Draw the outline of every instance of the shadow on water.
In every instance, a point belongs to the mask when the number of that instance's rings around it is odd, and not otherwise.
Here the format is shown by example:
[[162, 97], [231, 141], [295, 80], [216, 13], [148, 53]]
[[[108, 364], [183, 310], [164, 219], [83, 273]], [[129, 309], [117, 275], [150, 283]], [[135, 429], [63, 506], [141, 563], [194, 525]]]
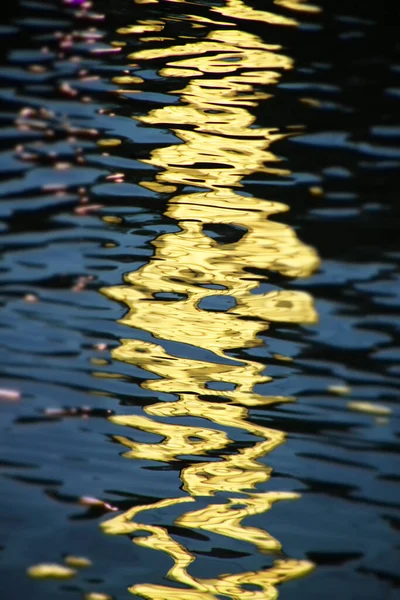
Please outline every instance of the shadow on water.
[[[0, 531], [0, 565], [7, 598], [82, 598], [100, 600], [139, 597], [157, 600], [263, 600], [300, 598], [393, 598], [398, 586], [399, 468], [398, 383], [399, 266], [398, 233], [400, 50], [399, 41], [400, 8], [354, 1], [256, 0], [187, 1], [151, 0], [88, 3], [22, 0], [5, 5], [1, 28], [0, 224], [2, 235], [1, 389], [0, 397], [2, 504]], [[25, 574], [33, 564], [64, 563], [64, 570], [49, 569], [47, 582]], [[67, 556], [86, 556], [91, 562], [85, 566]]]

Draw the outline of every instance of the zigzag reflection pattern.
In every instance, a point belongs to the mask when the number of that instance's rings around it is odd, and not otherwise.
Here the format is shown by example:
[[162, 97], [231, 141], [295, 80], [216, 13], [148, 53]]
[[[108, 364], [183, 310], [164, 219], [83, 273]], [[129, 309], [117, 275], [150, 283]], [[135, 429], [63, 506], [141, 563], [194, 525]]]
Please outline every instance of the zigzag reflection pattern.
[[[273, 271], [289, 277], [308, 277], [319, 267], [316, 251], [301, 242], [290, 227], [267, 218], [288, 209], [285, 205], [242, 195], [237, 191], [244, 176], [256, 172], [284, 176], [291, 174], [269, 148], [272, 142], [283, 137], [277, 130], [256, 128], [249, 108], [269, 95], [253, 89], [255, 84], [277, 84], [283, 70], [293, 68], [291, 59], [278, 52], [280, 47], [267, 45], [255, 36], [235, 28], [211, 30], [199, 41], [140, 51], [128, 56], [141, 64], [149, 60], [165, 61], [160, 76], [190, 79], [181, 91], [181, 104], [154, 110], [140, 120], [146, 124], [167, 125], [183, 143], [155, 150], [148, 161], [159, 168], [155, 182], [143, 182], [144, 186], [157, 191], [176, 192], [178, 184], [206, 189], [171, 197], [165, 214], [179, 224], [180, 232], [160, 236], [154, 242], [154, 256], [144, 267], [126, 276], [126, 285], [103, 289], [108, 297], [126, 303], [130, 311], [120, 322], [151, 333], [155, 338], [200, 348], [215, 356], [216, 362], [173, 356], [159, 344], [124, 338], [112, 358], [139, 366], [158, 377], [142, 384], [149, 390], [176, 395], [176, 401], [156, 403], [144, 409], [148, 416], [128, 415], [110, 417], [113, 423], [163, 437], [157, 444], [138, 443], [123, 435], [114, 438], [129, 449], [123, 456], [172, 463], [181, 457], [218, 451], [218, 460], [206, 460], [186, 465], [180, 474], [186, 496], [135, 507], [101, 525], [108, 535], [147, 532], [147, 537], [133, 537], [134, 544], [166, 552], [174, 562], [166, 577], [186, 588], [151, 584], [134, 585], [130, 591], [151, 600], [216, 600], [217, 594], [236, 600], [271, 600], [278, 597], [277, 584], [308, 573], [314, 566], [306, 560], [276, 560], [271, 568], [233, 575], [223, 574], [211, 580], [191, 576], [188, 569], [196, 557], [162, 527], [136, 521], [141, 512], [196, 502], [196, 497], [219, 494], [241, 494], [180, 515], [174, 522], [180, 527], [197, 529], [251, 543], [262, 553], [277, 553], [282, 549], [279, 541], [262, 529], [241, 525], [245, 517], [263, 513], [276, 501], [298, 499], [298, 494], [287, 492], [255, 493], [255, 486], [269, 480], [271, 469], [259, 460], [286, 440], [283, 432], [253, 424], [248, 417], [249, 408], [293, 401], [290, 397], [263, 396], [254, 391], [255, 385], [271, 381], [263, 373], [264, 365], [254, 360], [230, 359], [227, 350], [252, 347], [262, 344], [257, 335], [272, 322], [313, 324], [317, 321], [312, 299], [307, 293], [281, 290], [264, 294], [256, 293], [260, 281], [249, 274], [248, 268]], [[186, 20], [201, 28], [215, 24], [214, 13], [296, 27], [296, 20], [249, 8], [240, 0], [227, 0], [226, 6], [210, 9], [210, 19], [186, 15]], [[221, 245], [203, 232], [208, 224], [238, 226], [244, 233], [238, 241]], [[233, 453], [227, 449], [233, 441], [217, 426], [230, 427], [262, 439]], [[230, 297], [236, 305], [222, 313], [202, 309], [202, 302], [211, 296]], [[123, 35], [140, 35], [148, 31], [164, 32], [164, 22], [143, 22], [119, 31]], [[162, 418], [196, 418], [212, 422], [216, 428], [164, 423]], [[156, 296], [160, 294], [179, 294], [182, 299], [173, 302]], [[230, 390], [214, 390], [212, 382], [230, 384]]]

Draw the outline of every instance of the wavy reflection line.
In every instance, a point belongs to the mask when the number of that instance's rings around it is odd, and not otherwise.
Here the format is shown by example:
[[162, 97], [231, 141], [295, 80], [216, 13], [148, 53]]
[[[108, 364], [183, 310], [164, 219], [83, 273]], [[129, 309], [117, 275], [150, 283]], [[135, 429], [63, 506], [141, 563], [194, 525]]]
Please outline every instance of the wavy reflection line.
[[[156, 600], [216, 600], [216, 594], [239, 600], [270, 600], [278, 597], [277, 584], [308, 573], [314, 567], [309, 561], [278, 560], [268, 569], [208, 579], [190, 576], [188, 569], [196, 557], [168, 533], [168, 528], [136, 522], [141, 511], [152, 511], [220, 494], [242, 494], [178, 516], [174, 525], [251, 543], [262, 553], [280, 553], [281, 543], [263, 529], [242, 525], [244, 518], [266, 512], [275, 501], [297, 499], [300, 495], [289, 492], [253, 492], [256, 486], [269, 480], [272, 469], [260, 460], [286, 440], [286, 433], [252, 423], [248, 416], [251, 407], [294, 401], [291, 397], [265, 396], [256, 392], [255, 385], [269, 383], [262, 363], [245, 358], [230, 358], [226, 351], [254, 347], [262, 343], [257, 335], [273, 322], [307, 324], [318, 322], [311, 295], [302, 292], [282, 290], [258, 294], [260, 280], [268, 280], [268, 272], [276, 272], [288, 277], [308, 277], [320, 266], [316, 250], [302, 243], [288, 225], [269, 220], [270, 216], [289, 210], [286, 205], [240, 194], [243, 176], [259, 172], [274, 177], [289, 177], [291, 172], [279, 164], [283, 161], [270, 150], [271, 143], [286, 137], [275, 128], [258, 128], [249, 109], [271, 96], [253, 86], [277, 84], [283, 71], [293, 68], [293, 60], [280, 53], [280, 47], [266, 44], [256, 36], [236, 28], [218, 29], [212, 14], [216, 12], [235, 19], [251, 19], [278, 25], [297, 25], [297, 21], [248, 7], [240, 0], [227, 0], [224, 7], [210, 7], [210, 19], [189, 14], [181, 19], [210, 29], [204, 39], [137, 51], [127, 57], [142, 65], [155, 60], [160, 76], [187, 79], [185, 87], [172, 93], [181, 95], [179, 104], [154, 109], [138, 120], [149, 125], [167, 126], [181, 142], [154, 150], [147, 162], [159, 168], [154, 182], [141, 182], [148, 189], [173, 193], [181, 186], [200, 187], [204, 191], [177, 194], [171, 198], [164, 214], [177, 222], [180, 231], [159, 236], [153, 243], [155, 253], [146, 265], [125, 277], [126, 285], [105, 288], [102, 293], [129, 306], [120, 323], [150, 333], [159, 343], [124, 338], [112, 354], [114, 359], [141, 367], [159, 378], [146, 380], [141, 386], [154, 392], [174, 394], [176, 400], [155, 403], [143, 409], [148, 416], [124, 415], [109, 417], [116, 424], [162, 437], [156, 444], [138, 442], [123, 435], [114, 438], [129, 449], [123, 456], [169, 463], [186, 457], [180, 476], [186, 498], [171, 498], [131, 509], [101, 525], [106, 534], [148, 533], [147, 537], [134, 537], [134, 543], [168, 553], [174, 564], [165, 577], [187, 588], [142, 583], [129, 589], [133, 593]], [[140, 35], [156, 31], [168, 34], [168, 20], [141, 22], [118, 31], [122, 35]], [[188, 358], [169, 354], [161, 344], [166, 341], [179, 342], [181, 348], [196, 348], [207, 352], [211, 359]], [[214, 225], [238, 228], [242, 232], [238, 240], [222, 244], [207, 234], [207, 227]], [[223, 429], [206, 427], [206, 423], [247, 433], [252, 440], [238, 448]], [[210, 310], [208, 302], [220, 303], [229, 298], [234, 305], [222, 311]], [[166, 423], [161, 419], [189, 419], [191, 426]], [[187, 460], [191, 456], [205, 456], [201, 463]], [[266, 274], [255, 277], [249, 271], [255, 268]], [[246, 589], [245, 584], [257, 585], [257, 591]], [[181, 300], [171, 301], [170, 294], [180, 295]], [[199, 419], [199, 426], [192, 426], [193, 419]], [[215, 382], [228, 389], [215, 388]]]
[[[149, 535], [135, 537], [133, 541], [138, 545], [167, 553], [173, 560], [173, 565], [167, 574], [168, 579], [188, 585], [190, 589], [174, 588], [152, 584], [139, 584], [128, 589], [133, 593], [154, 600], [216, 600], [215, 594], [221, 594], [226, 595], [234, 600], [271, 600], [279, 597], [275, 586], [285, 581], [305, 575], [312, 570], [312, 564], [307, 561], [283, 560], [276, 560], [271, 568], [254, 572], [245, 572], [238, 575], [222, 575], [217, 578], [209, 579], [194, 578], [187, 573], [188, 568], [195, 558], [186, 548], [174, 540], [163, 527], [137, 523], [133, 519], [141, 512], [163, 508], [195, 501], [190, 497], [163, 500], [149, 505], [137, 506], [116, 517], [102, 524], [103, 531], [109, 535], [130, 535], [142, 532]], [[258, 536], [263, 540], [274, 540], [271, 536], [253, 528], [254, 532], [250, 530], [253, 535]], [[270, 494], [268, 498], [263, 498], [264, 507], [279, 499], [276, 494]], [[250, 591], [243, 588], [243, 584], [253, 584], [262, 591]], [[255, 506], [257, 511], [258, 495], [254, 495], [256, 500]], [[178, 521], [182, 526], [187, 526], [184, 522]], [[190, 521], [190, 512], [187, 517]]]
[[309, 3], [309, 0], [274, 0], [274, 5], [281, 6], [288, 9], [302, 13], [306, 13], [313, 14], [321, 12], [321, 7]]

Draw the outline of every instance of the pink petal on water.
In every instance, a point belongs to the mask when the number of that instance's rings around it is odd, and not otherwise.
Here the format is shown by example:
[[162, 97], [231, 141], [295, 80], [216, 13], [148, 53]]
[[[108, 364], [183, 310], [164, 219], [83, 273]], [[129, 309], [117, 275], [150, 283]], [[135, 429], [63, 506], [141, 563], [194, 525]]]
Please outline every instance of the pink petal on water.
[[11, 401], [16, 401], [20, 400], [21, 396], [21, 394], [19, 391], [10, 389], [0, 388], [0, 400]]

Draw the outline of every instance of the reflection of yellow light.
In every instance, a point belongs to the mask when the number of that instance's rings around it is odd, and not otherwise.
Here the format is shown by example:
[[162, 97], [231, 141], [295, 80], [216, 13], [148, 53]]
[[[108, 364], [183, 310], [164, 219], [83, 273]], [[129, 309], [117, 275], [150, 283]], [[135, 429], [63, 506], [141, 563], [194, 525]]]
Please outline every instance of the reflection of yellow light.
[[[215, 278], [216, 283], [228, 283], [228, 288], [234, 283], [235, 287], [229, 293], [236, 295], [241, 290], [249, 291], [258, 287], [258, 283], [245, 274], [244, 268], [249, 267], [274, 271], [290, 277], [309, 277], [318, 267], [320, 262], [316, 251], [299, 240], [295, 233], [288, 225], [268, 220], [270, 216], [286, 211], [288, 207], [283, 204], [242, 196], [226, 189], [177, 197], [172, 200], [166, 214], [180, 221], [191, 217], [203, 224], [218, 223], [241, 226], [246, 230], [240, 241], [220, 247], [213, 243], [214, 259], [209, 262], [218, 266], [224, 276]], [[305, 322], [309, 322], [309, 317], [304, 313]]]
[[[288, 68], [292, 65], [293, 61], [288, 57], [281, 54], [276, 54], [272, 56], [268, 52], [281, 50], [281, 46], [275, 44], [273, 45], [264, 43], [258, 36], [247, 32], [236, 29], [222, 29], [212, 31], [207, 35], [207, 39], [222, 42], [224, 45], [224, 51], [230, 45], [234, 48], [239, 49], [239, 48], [248, 50], [257, 49], [267, 51], [268, 53], [265, 58], [265, 68], [277, 67]], [[273, 64], [271, 66], [271, 60]]]
[[[267, 326], [261, 321], [240, 321], [236, 315], [227, 313], [210, 313], [196, 308], [196, 295], [192, 294], [192, 299], [180, 301], [175, 310], [171, 310], [171, 302], [151, 299], [148, 292], [135, 289], [134, 287], [127, 286], [103, 290], [108, 297], [124, 302], [131, 308], [120, 322], [131, 327], [150, 330], [155, 337], [192, 345], [211, 351], [218, 355], [222, 355], [224, 350], [246, 346], [255, 346], [261, 343], [255, 336]], [[156, 277], [150, 279], [145, 283], [156, 283], [162, 275], [162, 270], [156, 273], [148, 273]], [[210, 295], [209, 290], [206, 294], [197, 293], [198, 300], [203, 296]], [[163, 285], [160, 291], [165, 291], [171, 286]], [[183, 269], [178, 271], [177, 275], [183, 275]]]
[[[263, 47], [252, 49], [244, 47], [233, 47], [230, 53], [224, 46], [223, 51], [210, 55], [208, 54], [199, 58], [194, 59], [191, 57], [187, 59], [183, 59], [174, 63], [178, 67], [191, 67], [195, 65], [197, 69], [203, 73], [230, 73], [235, 72], [240, 68], [261, 69], [270, 68], [287, 68], [291, 61], [286, 57], [270, 52]], [[220, 44], [215, 44], [215, 50], [222, 50]], [[204, 51], [208, 52], [213, 48], [207, 49]], [[214, 44], [209, 45], [214, 47]]]
[[306, 97], [301, 97], [303, 98], [299, 98], [299, 101], [313, 108], [319, 108], [323, 107], [323, 103], [320, 100], [312, 98]]
[[[236, 30], [217, 30], [210, 32], [205, 40], [190, 42], [173, 46], [137, 51], [129, 55], [128, 58], [145, 60], [165, 58], [169, 60], [174, 57], [185, 56], [190, 57], [184, 60], [190, 62], [192, 66], [197, 68], [197, 64], [201, 61], [203, 72], [212, 72], [216, 62], [225, 63], [225, 67], [231, 72], [244, 67], [252, 69], [288, 69], [293, 67], [293, 60], [286, 56], [277, 52], [281, 46], [266, 44], [257, 36], [242, 31]], [[219, 85], [220, 81], [214, 81], [214, 85]], [[199, 55], [204, 55], [200, 60]], [[179, 66], [180, 62], [174, 62]], [[268, 71], [262, 75], [268, 75]]]
[[158, 182], [152, 181], [141, 181], [140, 184], [141, 186], [146, 188], [157, 193], [172, 193], [176, 191], [176, 186], [171, 186], [162, 184]]
[[[197, 41], [164, 48], [159, 48], [140, 50], [128, 55], [128, 59], [143, 60], [147, 60], [163, 58], [170, 58], [176, 56], [193, 55], [195, 56], [201, 54], [222, 50], [222, 46], [219, 42], [203, 41]], [[228, 50], [234, 52], [236, 47], [232, 46], [231, 48], [224, 48], [225, 52]]]
[[108, 139], [101, 139], [97, 141], [97, 144], [102, 147], [108, 147], [117, 146], [121, 144], [122, 143], [121, 140], [114, 138], [110, 138]]
[[163, 36], [154, 36], [148, 37], [150, 36], [143, 37], [143, 35], [140, 39], [141, 42], [147, 42], [145, 43], [154, 42], [162, 42], [167, 41], [174, 40], [174, 38]]
[[[317, 321], [310, 296], [304, 292], [286, 291], [257, 295], [250, 293], [259, 283], [245, 273], [245, 267], [254, 267], [274, 270], [290, 276], [310, 274], [319, 263], [313, 250], [301, 244], [288, 226], [270, 222], [266, 228], [265, 214], [269, 207], [266, 202], [264, 212], [251, 211], [252, 202], [250, 198], [248, 212], [244, 210], [242, 220], [235, 211], [240, 207], [232, 202], [232, 211], [227, 213], [225, 222], [241, 223], [249, 215], [247, 224], [250, 230], [250, 218], [256, 227], [240, 240], [226, 247], [219, 248], [216, 242], [202, 233], [201, 214], [204, 210], [204, 221], [207, 216], [207, 206], [186, 204], [187, 197], [181, 197], [182, 203], [172, 204], [167, 216], [184, 211], [196, 221], [179, 221], [182, 231], [161, 236], [154, 242], [156, 249], [155, 258], [138, 271], [126, 276], [127, 286], [107, 288], [103, 292], [112, 298], [126, 303], [131, 310], [120, 321], [130, 326], [149, 330], [157, 337], [201, 347], [221, 355], [226, 349], [255, 346], [261, 343], [256, 337], [257, 333], [267, 328], [267, 320], [295, 323], [312, 323]], [[205, 298], [216, 294], [234, 296], [238, 304], [228, 312], [211, 313], [198, 307], [200, 302]], [[171, 305], [171, 301], [153, 298], [153, 293], [182, 293], [185, 298]], [[224, 213], [222, 196], [208, 198], [221, 202], [214, 207], [217, 214]], [[213, 207], [209, 205], [209, 222], [224, 222], [224, 218], [213, 220]], [[210, 284], [224, 285], [225, 290], [217, 292], [209, 288]], [[237, 317], [250, 315], [258, 318], [244, 321]], [[268, 237], [269, 226], [274, 234]], [[276, 206], [271, 206], [272, 212], [276, 212]]]
[[291, 10], [307, 13], [317, 13], [321, 12], [321, 8], [315, 5], [309, 4], [307, 0], [274, 0], [275, 4]]
[[[284, 434], [278, 431], [253, 424], [247, 420], [248, 412], [244, 407], [234, 405], [259, 406], [293, 401], [293, 398], [263, 396], [255, 393], [252, 388], [255, 384], [269, 381], [268, 377], [262, 376], [263, 365], [249, 360], [242, 366], [217, 364], [195, 360], [174, 357], [166, 353], [161, 346], [135, 340], [122, 340], [122, 346], [113, 350], [112, 355], [116, 359], [134, 364], [161, 377], [161, 379], [149, 380], [142, 385], [147, 388], [157, 392], [173, 393], [179, 395], [179, 401], [158, 403], [144, 408], [149, 415], [160, 417], [180, 417], [184, 416], [199, 417], [220, 425], [239, 428], [266, 439], [247, 448], [240, 449], [236, 454], [222, 455], [219, 462], [197, 463], [184, 469], [181, 475], [184, 485], [184, 489], [193, 495], [202, 496], [214, 495], [218, 491], [240, 492], [253, 489], [255, 485], [268, 480], [271, 472], [270, 468], [256, 461], [281, 444], [285, 439]], [[234, 384], [236, 389], [222, 392], [206, 388], [209, 381], [217, 381]], [[198, 398], [199, 394], [206, 394], [210, 398], [224, 398], [226, 402], [216, 403]], [[179, 443], [178, 436], [174, 436], [174, 443], [181, 455], [188, 451]], [[163, 447], [158, 453], [157, 449], [148, 456], [161, 460], [160, 453], [166, 458]], [[147, 455], [148, 448], [144, 443], [141, 447], [141, 454]], [[127, 417], [116, 417], [113, 422], [124, 422]], [[183, 432], [190, 434], [186, 427]], [[170, 453], [167, 458], [172, 459]]]
[[[114, 359], [133, 364], [160, 377], [160, 379], [150, 380], [144, 383], [142, 387], [158, 392], [186, 395], [192, 394], [190, 402], [194, 401], [195, 395], [207, 393], [209, 397], [216, 396], [217, 398], [223, 396], [226, 401], [218, 407], [219, 414], [229, 412], [231, 416], [237, 418], [239, 414], [228, 402], [246, 406], [265, 406], [271, 404], [292, 401], [293, 398], [277, 396], [266, 396], [255, 393], [252, 388], [257, 384], [268, 382], [271, 378], [261, 374], [264, 369], [264, 364], [247, 360], [239, 364], [223, 364], [173, 356], [169, 354], [159, 345], [137, 340], [129, 340], [121, 339], [121, 346], [112, 350], [112, 355]], [[163, 403], [150, 406], [145, 409], [149, 414], [167, 415], [167, 411], [173, 411], [178, 403], [168, 404]], [[223, 382], [234, 386], [233, 390], [220, 391], [207, 389], [207, 382]], [[207, 418], [208, 409], [204, 408], [204, 414], [198, 415]], [[241, 412], [239, 417], [243, 419], [248, 415]], [[206, 407], [208, 403], [204, 403], [200, 405]], [[195, 407], [191, 406], [190, 411]]]
[[110, 535], [124, 535], [139, 532], [147, 532], [149, 536], [134, 538], [134, 542], [138, 545], [166, 552], [173, 559], [174, 564], [168, 573], [169, 578], [191, 586], [196, 586], [195, 580], [187, 574], [186, 570], [195, 558], [182, 546], [171, 538], [165, 530], [161, 527], [135, 523], [133, 519], [137, 514], [145, 510], [158, 509], [192, 501], [194, 500], [188, 496], [184, 498], [166, 499], [151, 505], [137, 506], [116, 517], [113, 518], [100, 525], [104, 532]]
[[149, 20], [147, 21], [143, 21], [136, 25], [132, 25], [127, 27], [122, 27], [117, 29], [117, 33], [125, 35], [152, 32], [158, 32], [164, 30], [164, 23], [161, 21], [153, 21]]
[[201, 187], [217, 188], [222, 186], [227, 187], [242, 187], [240, 181], [246, 175], [256, 172], [263, 172], [276, 175], [290, 175], [290, 171], [277, 167], [264, 166], [265, 162], [273, 163], [280, 162], [280, 159], [264, 149], [269, 145], [269, 139], [254, 137], [246, 140], [246, 144], [241, 147], [235, 142], [224, 136], [215, 135], [209, 136], [195, 131], [179, 130], [175, 129], [172, 131], [185, 143], [153, 151], [151, 160], [146, 162], [163, 168], [166, 170], [158, 176], [159, 180], [171, 184], [180, 184]]
[[[246, 572], [234, 575], [226, 574], [214, 579], [193, 578], [186, 570], [194, 560], [194, 555], [173, 539], [163, 527], [138, 523], [133, 520], [141, 511], [156, 510], [192, 501], [191, 497], [167, 499], [151, 504], [134, 507], [125, 513], [107, 521], [101, 525], [104, 532], [110, 535], [123, 535], [143, 532], [149, 535], [133, 538], [133, 542], [137, 545], [165, 552], [172, 558], [174, 564], [167, 575], [170, 580], [189, 586], [189, 588], [177, 588], [152, 584], [141, 584], [133, 586], [129, 591], [149, 599], [158, 600], [217, 600], [216, 595], [226, 595], [234, 600], [275, 600], [278, 594], [275, 586], [289, 580], [306, 575], [314, 568], [310, 561], [276, 560], [271, 568], [254, 572]], [[228, 505], [218, 505], [213, 509], [222, 510], [222, 516], [225, 509], [234, 513], [234, 527], [238, 527], [242, 535], [259, 545], [272, 543], [273, 538], [261, 530], [254, 528], [242, 528], [239, 520], [251, 514], [259, 514], [261, 507], [265, 510], [270, 507], [271, 503], [282, 498], [272, 494], [254, 494], [246, 503], [247, 509], [240, 511], [233, 509], [235, 500], [230, 500]], [[175, 523], [184, 526], [189, 526], [189, 521], [199, 521], [195, 526], [202, 525], [203, 510], [185, 515], [186, 521], [179, 517]], [[243, 584], [252, 584], [257, 586], [257, 591], [245, 590]], [[238, 518], [239, 525], [235, 524]], [[232, 520], [227, 521], [232, 525]]]
[[285, 438], [284, 434], [278, 431], [270, 430], [270, 437], [267, 441], [258, 443], [248, 448], [240, 450], [237, 454], [221, 456], [222, 461], [198, 463], [185, 468], [181, 473], [181, 477], [184, 483], [184, 490], [194, 496], [212, 496], [218, 492], [240, 493], [252, 490], [257, 485], [269, 480], [272, 471], [270, 467], [256, 461], [284, 442]]
[[133, 76], [120, 76], [112, 78], [112, 82], [118, 85], [135, 84], [139, 83], [143, 83], [143, 79], [139, 77]]
[[212, 504], [203, 509], [185, 514], [176, 520], [177, 524], [184, 527], [201, 529], [254, 544], [261, 552], [277, 551], [281, 549], [281, 545], [278, 541], [265, 531], [254, 527], [243, 527], [240, 522], [246, 517], [263, 513], [271, 507], [274, 502], [281, 500], [298, 499], [300, 494], [285, 492], [273, 492], [261, 494], [252, 494], [247, 498], [229, 498], [228, 504]]
[[238, 19], [255, 20], [262, 23], [267, 23], [273, 25], [294, 26], [298, 25], [297, 21], [293, 19], [284, 17], [267, 11], [253, 9], [245, 4], [243, 0], [226, 0], [226, 6], [218, 7], [211, 9], [213, 12], [217, 12], [223, 15]]
[[214, 19], [203, 17], [199, 15], [187, 15], [188, 20], [192, 21], [196, 24], [203, 23], [207, 24], [220, 25], [226, 26], [235, 27], [236, 25], [232, 23], [224, 21], [218, 21]]
[[175, 460], [178, 455], [196, 455], [203, 454], [210, 450], [217, 450], [226, 446], [230, 441], [225, 433], [207, 428], [172, 425], [156, 422], [143, 416], [125, 415], [111, 416], [109, 420], [116, 424], [127, 426], [150, 433], [158, 435], [164, 438], [161, 442], [154, 444], [147, 444], [134, 442], [122, 436], [115, 436], [115, 439], [131, 450], [123, 455], [129, 458], [138, 458], [169, 462]]
[[[294, 26], [298, 22], [269, 12], [253, 10], [240, 0], [226, 0], [224, 6], [209, 9], [210, 18], [186, 15], [192, 26], [215, 26], [203, 39], [136, 51], [128, 57], [140, 63], [155, 59], [161, 77], [183, 78], [179, 103], [152, 110], [144, 117], [133, 117], [146, 124], [169, 128], [181, 143], [155, 149], [146, 162], [159, 168], [154, 181], [142, 181], [141, 185], [158, 193], [174, 194], [179, 185], [204, 188], [196, 193], [182, 193], [171, 197], [164, 215], [178, 224], [179, 232], [163, 234], [153, 241], [154, 255], [142, 268], [125, 276], [125, 285], [103, 289], [104, 294], [129, 306], [121, 324], [151, 333], [155, 342], [124, 338], [112, 354], [113, 359], [135, 365], [154, 375], [141, 385], [155, 394], [173, 394], [174, 401], [155, 402], [143, 408], [146, 415], [122, 415], [110, 417], [111, 422], [159, 437], [147, 444], [121, 435], [113, 438], [128, 448], [125, 457], [170, 462], [183, 458], [186, 463], [180, 474], [186, 497], [169, 499], [132, 509], [102, 524], [103, 531], [110, 534], [149, 534], [133, 538], [133, 543], [167, 553], [174, 562], [167, 579], [181, 583], [186, 588], [148, 584], [132, 586], [130, 592], [154, 600], [216, 600], [221, 594], [233, 600], [276, 600], [278, 583], [309, 573], [313, 565], [307, 561], [282, 560], [268, 569], [208, 579], [194, 577], [187, 571], [196, 557], [159, 525], [139, 524], [135, 520], [139, 513], [191, 502], [202, 495], [213, 499], [216, 493], [242, 494], [219, 504], [213, 501], [208, 506], [181, 514], [175, 521], [176, 526], [203, 530], [254, 544], [261, 552], [278, 552], [282, 545], [265, 530], [241, 524], [246, 517], [266, 512], [275, 501], [295, 499], [299, 495], [289, 492], [254, 493], [255, 486], [268, 481], [273, 470], [260, 459], [286, 441], [285, 433], [251, 422], [248, 408], [294, 401], [291, 397], [265, 396], [255, 388], [271, 380], [260, 361], [230, 357], [227, 351], [254, 347], [262, 343], [257, 334], [268, 329], [271, 322], [309, 324], [318, 322], [311, 295], [301, 291], [280, 290], [259, 293], [260, 281], [267, 281], [270, 271], [289, 277], [308, 277], [320, 266], [316, 251], [303, 243], [289, 226], [269, 218], [289, 209], [285, 204], [238, 194], [234, 189], [242, 187], [243, 177], [256, 173], [290, 178], [291, 173], [282, 160], [271, 151], [271, 144], [286, 137], [278, 129], [258, 127], [249, 109], [271, 96], [271, 86], [277, 84], [283, 72], [293, 68], [293, 60], [280, 52], [280, 46], [266, 44], [258, 37], [235, 27], [220, 29], [212, 17], [216, 12], [236, 19], [252, 19], [264, 23]], [[240, 234], [223, 244], [206, 234], [209, 226], [217, 225]], [[185, 358], [163, 348], [164, 341], [179, 342], [179, 353], [190, 347], [203, 351], [203, 357]], [[246, 433], [246, 443], [235, 449], [224, 428]], [[126, 33], [142, 34], [152, 23], [145, 21], [126, 29]], [[232, 302], [228, 310], [214, 310], [212, 302], [218, 306], [229, 297]], [[188, 462], [189, 455], [204, 456], [201, 462]], [[244, 584], [257, 585], [257, 590], [245, 589]], [[218, 459], [206, 455], [218, 450]], [[251, 275], [255, 268], [264, 275]], [[152, 25], [163, 28], [162, 21]]]
[[[293, 60], [277, 52], [280, 47], [264, 44], [257, 36], [236, 30], [217, 30], [210, 33], [206, 40], [171, 47], [139, 51], [129, 56], [136, 59], [172, 58], [185, 55], [190, 57], [168, 63], [160, 72], [161, 76], [186, 77], [198, 74], [200, 78], [194, 79], [180, 92], [183, 104], [156, 109], [138, 120], [151, 124], [169, 123], [175, 134], [184, 144], [157, 149], [153, 152], [149, 163], [165, 169], [157, 178], [168, 183], [179, 183], [203, 187], [238, 187], [243, 176], [256, 172], [263, 172], [278, 175], [290, 175], [289, 171], [270, 164], [280, 162], [279, 158], [268, 151], [269, 144], [285, 136], [273, 130], [252, 127], [255, 118], [244, 107], [254, 105], [262, 98], [269, 98], [267, 93], [253, 90], [253, 84], [275, 84], [280, 78], [279, 71], [292, 68]], [[222, 74], [226, 76], [216, 79], [202, 78], [203, 74]], [[180, 129], [179, 125], [192, 125], [195, 130]], [[238, 145], [243, 140], [245, 144]]]
[[[281, 560], [283, 561], [275, 561], [272, 568], [260, 571], [243, 573], [239, 575], [223, 575], [215, 579], [197, 579], [196, 583], [199, 590], [191, 590], [151, 584], [142, 584], [136, 585], [129, 589], [133, 594], [137, 594], [151, 600], [217, 600], [223, 596], [236, 600], [276, 600], [279, 595], [275, 586], [287, 581], [306, 575], [313, 570], [312, 564], [307, 561]], [[245, 588], [244, 584], [256, 586], [258, 591], [251, 591]]]

